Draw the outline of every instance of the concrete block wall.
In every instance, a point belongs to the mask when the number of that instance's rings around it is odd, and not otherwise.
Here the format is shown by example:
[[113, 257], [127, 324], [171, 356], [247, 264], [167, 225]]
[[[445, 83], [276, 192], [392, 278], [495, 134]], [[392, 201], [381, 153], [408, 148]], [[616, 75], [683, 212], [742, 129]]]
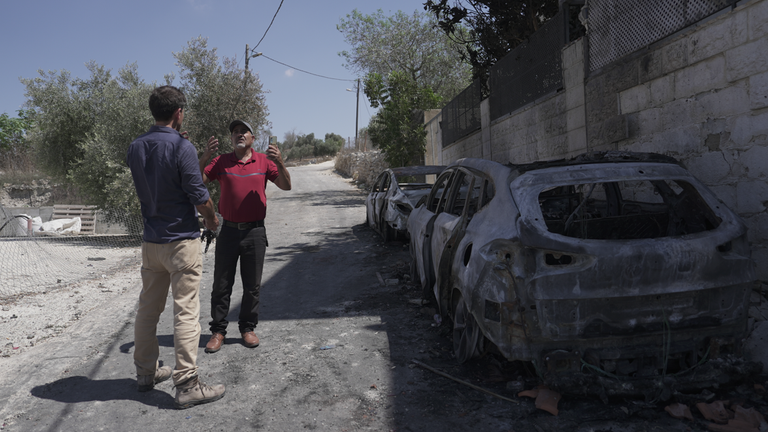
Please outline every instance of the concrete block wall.
[[480, 130], [456, 142], [442, 150], [442, 160], [451, 162], [465, 157], [483, 158], [482, 137]]

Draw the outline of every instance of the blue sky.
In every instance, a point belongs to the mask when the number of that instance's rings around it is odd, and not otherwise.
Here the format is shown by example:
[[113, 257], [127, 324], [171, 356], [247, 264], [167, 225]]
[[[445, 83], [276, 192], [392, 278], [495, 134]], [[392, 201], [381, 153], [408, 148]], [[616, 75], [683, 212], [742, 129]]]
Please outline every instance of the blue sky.
[[[254, 47], [263, 36], [281, 2], [277, 0], [246, 1], [242, 0], [164, 0], [146, 1], [71, 0], [65, 1], [5, 0], [0, 3], [0, 60], [0, 112], [13, 116], [25, 101], [24, 88], [18, 78], [36, 78], [38, 70], [69, 70], [74, 77], [86, 78], [90, 75], [84, 65], [92, 60], [115, 72], [124, 65], [136, 62], [140, 76], [147, 82], [162, 83], [164, 74], [178, 73], [172, 53], [182, 51], [191, 39], [200, 36], [208, 38], [208, 46], [217, 48], [219, 57], [235, 57], [242, 66], [246, 43]], [[284, 0], [272, 27], [256, 50], [275, 60], [316, 74], [337, 78], [358, 78], [342, 66], [343, 60], [338, 53], [349, 48], [336, 28], [338, 22], [355, 8], [366, 14], [382, 9], [385, 13], [423, 11], [423, 0], [336, 0], [332, 1]], [[293, 129], [302, 134], [315, 133], [321, 140], [328, 131], [354, 139], [356, 93], [346, 91], [354, 83], [319, 78], [279, 64], [262, 57], [250, 59], [249, 68], [259, 74], [265, 91], [272, 131], [282, 142], [284, 133]], [[359, 125], [365, 126], [374, 111], [360, 92]]]

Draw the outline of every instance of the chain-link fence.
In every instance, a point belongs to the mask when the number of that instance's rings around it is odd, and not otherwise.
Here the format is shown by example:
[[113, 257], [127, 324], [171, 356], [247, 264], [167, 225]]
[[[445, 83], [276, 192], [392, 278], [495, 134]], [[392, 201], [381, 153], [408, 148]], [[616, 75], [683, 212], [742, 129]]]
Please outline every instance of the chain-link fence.
[[129, 265], [140, 265], [142, 226], [140, 218], [126, 216], [115, 220], [107, 220], [102, 213], [86, 206], [80, 206], [81, 216], [72, 216], [70, 206], [68, 212], [53, 207], [31, 208], [8, 208], [0, 206], [0, 300], [24, 294], [44, 292], [88, 279], [105, 278], [115, 271]]
[[594, 71], [624, 56], [651, 44], [721, 10], [734, 4], [737, 0], [651, 0], [637, 1], [615, 0], [589, 0], [588, 5], [587, 24], [589, 41], [589, 70]]

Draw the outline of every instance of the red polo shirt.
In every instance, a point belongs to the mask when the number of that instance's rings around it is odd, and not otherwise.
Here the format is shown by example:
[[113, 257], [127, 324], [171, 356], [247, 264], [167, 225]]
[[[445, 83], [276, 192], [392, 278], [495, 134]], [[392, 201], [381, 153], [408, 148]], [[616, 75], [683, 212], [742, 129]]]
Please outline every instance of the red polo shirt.
[[220, 185], [221, 193], [217, 209], [224, 219], [233, 222], [251, 222], [263, 220], [266, 214], [266, 202], [265, 189], [267, 180], [274, 181], [279, 174], [275, 163], [267, 159], [265, 154], [252, 151], [252, 157], [244, 163], [237, 158], [234, 152], [215, 157], [205, 169], [205, 174], [211, 181], [218, 180]]

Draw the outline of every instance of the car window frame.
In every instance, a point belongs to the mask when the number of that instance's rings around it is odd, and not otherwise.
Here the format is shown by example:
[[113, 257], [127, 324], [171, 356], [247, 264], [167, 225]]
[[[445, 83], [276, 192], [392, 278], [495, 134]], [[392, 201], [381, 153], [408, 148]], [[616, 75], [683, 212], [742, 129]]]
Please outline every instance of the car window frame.
[[382, 183], [380, 188], [380, 192], [385, 193], [389, 190], [390, 185], [391, 181], [391, 174], [388, 172], [384, 172], [386, 173], [383, 173]]
[[454, 185], [458, 177], [463, 174], [462, 170], [457, 167], [451, 174], [444, 189], [436, 209], [435, 214], [439, 214], [444, 212], [446, 207], [450, 207], [454, 189]]
[[[445, 192], [450, 186], [450, 181], [451, 177], [455, 171], [454, 169], [446, 169], [440, 174], [436, 180], [430, 193], [427, 198], [426, 207], [430, 212], [437, 214], [437, 208], [439, 208], [439, 204], [441, 199]], [[435, 194], [436, 195], [440, 188], [439, 184], [440, 185], [444, 178], [446, 183], [441, 192], [440, 198], [437, 198], [437, 205], [433, 206], [436, 198]]]
[[465, 169], [460, 168], [457, 175], [453, 179], [451, 186], [452, 191], [446, 206], [443, 210], [444, 211], [456, 217], [462, 217], [466, 211], [468, 206], [468, 200], [466, 197], [461, 212], [457, 214], [454, 210], [456, 205], [456, 201], [461, 191], [461, 188], [464, 183], [464, 179], [469, 179], [469, 182], [467, 192], [467, 197], [471, 194], [475, 179], [474, 174]]
[[386, 173], [381, 173], [377, 178], [374, 183], [371, 193], [377, 193], [381, 192], [381, 187], [383, 182], [384, 176], [385, 178]]

